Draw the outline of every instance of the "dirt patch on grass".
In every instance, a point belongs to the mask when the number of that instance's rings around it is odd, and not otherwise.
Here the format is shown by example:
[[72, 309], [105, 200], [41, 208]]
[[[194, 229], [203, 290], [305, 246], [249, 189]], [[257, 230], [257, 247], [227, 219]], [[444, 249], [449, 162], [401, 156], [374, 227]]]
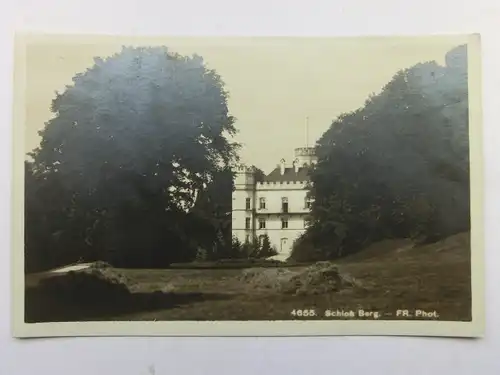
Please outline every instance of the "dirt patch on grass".
[[298, 295], [314, 295], [339, 291], [350, 288], [363, 288], [362, 284], [349, 274], [340, 270], [334, 263], [328, 262], [319, 262], [301, 270], [279, 269], [253, 269], [244, 271], [239, 281], [246, 283], [247, 288], [255, 290], [266, 290], [279, 293]]

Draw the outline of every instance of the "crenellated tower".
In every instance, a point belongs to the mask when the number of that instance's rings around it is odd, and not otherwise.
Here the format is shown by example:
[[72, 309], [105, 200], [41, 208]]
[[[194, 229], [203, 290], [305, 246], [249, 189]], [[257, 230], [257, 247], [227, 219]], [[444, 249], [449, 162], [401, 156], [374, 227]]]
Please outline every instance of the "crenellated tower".
[[296, 148], [294, 154], [296, 159], [295, 159], [300, 167], [308, 166], [308, 167], [316, 164], [318, 159], [314, 147], [303, 147], [301, 148]]
[[232, 194], [232, 230], [233, 236], [237, 237], [240, 242], [243, 243], [247, 240], [252, 241], [255, 227], [256, 183], [255, 172], [255, 168], [241, 165], [236, 168], [234, 184], [234, 190]]

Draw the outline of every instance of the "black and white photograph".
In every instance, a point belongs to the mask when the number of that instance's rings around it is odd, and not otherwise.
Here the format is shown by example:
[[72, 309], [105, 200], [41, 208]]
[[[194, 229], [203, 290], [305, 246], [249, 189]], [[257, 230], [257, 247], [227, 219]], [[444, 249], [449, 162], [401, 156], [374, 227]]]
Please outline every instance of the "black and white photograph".
[[20, 34], [16, 40], [15, 85], [15, 168], [13, 266], [14, 334], [20, 337], [64, 335], [153, 334], [227, 334], [267, 334], [391, 334], [480, 336], [483, 331], [482, 254], [480, 60], [478, 35], [402, 37], [128, 37]]

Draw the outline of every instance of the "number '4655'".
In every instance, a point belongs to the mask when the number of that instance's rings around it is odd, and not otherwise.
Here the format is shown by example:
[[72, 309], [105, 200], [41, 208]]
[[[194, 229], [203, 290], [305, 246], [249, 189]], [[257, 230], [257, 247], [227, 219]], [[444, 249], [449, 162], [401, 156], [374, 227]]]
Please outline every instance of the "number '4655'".
[[309, 317], [316, 316], [316, 314], [315, 310], [311, 309], [307, 310], [297, 309], [295, 309], [291, 311], [291, 315], [295, 317]]

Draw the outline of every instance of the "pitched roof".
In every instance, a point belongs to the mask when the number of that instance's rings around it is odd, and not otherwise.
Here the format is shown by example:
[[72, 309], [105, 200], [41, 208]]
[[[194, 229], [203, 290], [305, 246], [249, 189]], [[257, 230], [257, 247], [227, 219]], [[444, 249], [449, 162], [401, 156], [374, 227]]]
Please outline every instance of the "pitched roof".
[[309, 181], [309, 168], [305, 167], [300, 167], [296, 173], [294, 168], [285, 168], [284, 175], [281, 174], [280, 167], [276, 167], [271, 173], [264, 177], [263, 182], [271, 182], [304, 181]]

